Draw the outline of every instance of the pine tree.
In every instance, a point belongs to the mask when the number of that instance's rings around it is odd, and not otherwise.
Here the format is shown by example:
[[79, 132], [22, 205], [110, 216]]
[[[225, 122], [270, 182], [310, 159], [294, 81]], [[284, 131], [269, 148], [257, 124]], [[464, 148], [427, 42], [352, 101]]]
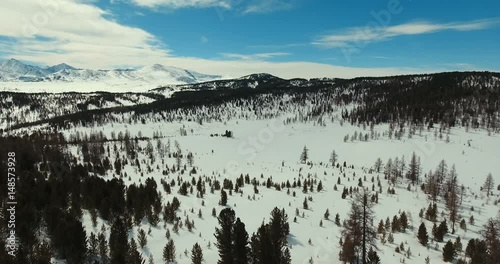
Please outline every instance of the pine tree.
[[485, 182], [482, 187], [487, 193], [488, 198], [489, 197], [492, 189], [494, 188], [494, 179], [491, 173], [489, 173], [486, 178]]
[[344, 238], [344, 240], [341, 246], [341, 250], [339, 254], [339, 260], [348, 263], [355, 263], [356, 259], [356, 254], [355, 247], [354, 243], [349, 234], [347, 234]]
[[330, 220], [329, 219], [330, 214], [328, 209], [326, 209], [326, 211], [324, 215], [324, 219], [326, 220]]
[[449, 211], [449, 216], [452, 223], [452, 234], [456, 233], [455, 232], [455, 224], [457, 220], [458, 216], [459, 203], [458, 190], [458, 183], [456, 170], [454, 165], [453, 165], [450, 171], [447, 183], [448, 190], [447, 191], [446, 204]]
[[406, 232], [406, 230], [408, 227], [408, 219], [405, 211], [403, 211], [400, 216], [399, 220], [399, 224], [400, 224], [402, 232]]
[[174, 243], [172, 239], [169, 239], [163, 250], [163, 258], [164, 262], [168, 264], [175, 263], [176, 259], [176, 249]]
[[105, 234], [101, 232], [98, 236], [98, 242], [99, 256], [101, 260], [102, 263], [108, 263], [108, 243], [106, 239]]
[[407, 178], [411, 180], [413, 184], [418, 184], [419, 180], [420, 168], [419, 160], [416, 155], [414, 151], [413, 153], [410, 162], [407, 174]]
[[219, 253], [219, 257], [218, 264], [234, 264], [233, 255], [233, 226], [235, 222], [235, 211], [229, 208], [224, 208], [220, 213], [218, 219], [219, 224], [221, 228], [216, 228], [215, 235], [217, 240], [216, 245], [218, 249]]
[[128, 233], [122, 219], [120, 218], [116, 218], [111, 228], [109, 243], [111, 262], [111, 264], [121, 264], [125, 263], [127, 255], [128, 249], [128, 238], [127, 240]]
[[339, 226], [341, 225], [340, 221], [340, 217], [338, 213], [337, 213], [335, 217], [335, 223], [338, 227]]
[[138, 242], [140, 247], [143, 248], [147, 245], [147, 239], [145, 231], [143, 229], [139, 229], [138, 234]]
[[451, 262], [454, 258], [456, 254], [454, 246], [452, 241], [450, 239], [443, 248], [443, 260], [446, 262]]
[[239, 220], [241, 218], [237, 218], [234, 224], [232, 235], [233, 245], [233, 250], [234, 264], [247, 264], [249, 260], [249, 245], [248, 247], [249, 238], [248, 234], [245, 228], [245, 224]]
[[496, 261], [500, 260], [500, 219], [497, 221], [493, 219], [489, 219], [486, 223], [484, 227], [483, 235], [489, 254], [489, 259], [490, 263], [494, 263]]
[[323, 189], [322, 181], [319, 181], [318, 185], [317, 186], [317, 192], [321, 192]]
[[98, 255], [98, 240], [94, 233], [92, 231], [88, 241], [88, 252], [87, 252], [89, 256], [94, 257]]
[[446, 235], [448, 233], [448, 229], [447, 224], [445, 219], [443, 222], [442, 221], [436, 231], [435, 237], [436, 241], [441, 242], [443, 241], [444, 235]]
[[300, 156], [300, 159], [301, 163], [305, 164], [306, 162], [307, 164], [308, 157], [309, 159], [308, 154], [308, 150], [306, 146], [304, 146], [303, 150]]
[[191, 258], [192, 264], [201, 264], [203, 261], [203, 255], [202, 250], [199, 244], [197, 242], [193, 247], [191, 251]]
[[418, 236], [417, 236], [420, 243], [424, 246], [426, 246], [428, 242], [428, 235], [426, 227], [424, 223], [422, 222], [419, 228], [418, 232]]
[[330, 161], [333, 167], [335, 167], [336, 161], [337, 163], [338, 156], [335, 150], [333, 150], [330, 156]]
[[374, 216], [373, 206], [374, 205], [368, 197], [368, 192], [363, 188], [363, 192], [357, 193], [351, 204], [351, 210], [349, 214], [349, 218], [344, 228], [343, 233], [345, 238], [349, 237], [351, 239], [358, 256], [361, 255], [362, 259], [367, 260], [368, 246], [375, 246], [376, 232], [371, 220]]
[[144, 264], [145, 262], [145, 261], [142, 257], [137, 248], [137, 245], [134, 239], [131, 239], [129, 245], [127, 257], [127, 264]]
[[219, 205], [224, 206], [228, 205], [227, 204], [227, 194], [224, 190], [223, 188], [221, 191], [221, 195], [219, 203]]
[[465, 220], [466, 219], [462, 219], [460, 222], [460, 228], [464, 230], [465, 233], [467, 230], [467, 224]]
[[465, 254], [467, 257], [472, 258], [474, 254], [475, 250], [475, 244], [476, 240], [474, 239], [470, 239], [466, 247]]
[[380, 259], [376, 251], [373, 250], [373, 247], [371, 247], [369, 252], [368, 253], [368, 257], [366, 261], [367, 264], [380, 264]]
[[385, 232], [385, 228], [383, 220], [380, 220], [377, 230], [377, 233], [380, 234], [384, 234]]
[[377, 173], [380, 173], [381, 169], [382, 169], [383, 163], [381, 159], [382, 158], [377, 158], [377, 159], [375, 163], [374, 168]]
[[399, 218], [398, 218], [396, 214], [393, 218], [391, 225], [392, 228], [392, 232], [399, 232], [401, 231], [401, 227]]
[[462, 247], [461, 238], [459, 237], [457, 237], [454, 243], [454, 246], [455, 250], [457, 253], [462, 252]]

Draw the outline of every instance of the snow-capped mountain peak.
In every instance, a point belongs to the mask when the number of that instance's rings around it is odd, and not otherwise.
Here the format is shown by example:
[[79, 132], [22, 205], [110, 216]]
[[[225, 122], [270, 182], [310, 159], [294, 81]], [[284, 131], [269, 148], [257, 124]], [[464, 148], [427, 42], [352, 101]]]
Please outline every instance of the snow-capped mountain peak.
[[61, 64], [56, 65], [45, 68], [45, 70], [51, 73], [55, 73], [60, 71], [63, 70], [75, 70], [77, 69], [65, 63], [61, 63]]
[[191, 84], [221, 79], [221, 76], [204, 74], [180, 68], [158, 64], [147, 66], [137, 69], [120, 69], [104, 70], [78, 69], [65, 63], [60, 64], [43, 68], [36, 66], [28, 65], [14, 59], [10, 59], [0, 63], [0, 81], [19, 82], [56, 82], [81, 82], [96, 81], [115, 84], [126, 82], [138, 82], [157, 87], [161, 85], [176, 84]]

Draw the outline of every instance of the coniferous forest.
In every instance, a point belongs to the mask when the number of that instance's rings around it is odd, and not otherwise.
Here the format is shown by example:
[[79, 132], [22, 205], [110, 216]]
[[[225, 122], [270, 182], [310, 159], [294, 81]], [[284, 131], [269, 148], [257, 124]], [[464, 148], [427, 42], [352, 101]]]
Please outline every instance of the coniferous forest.
[[[0, 176], [0, 250], [0, 263], [49, 263], [57, 261], [68, 263], [208, 263], [231, 264], [343, 263], [443, 263], [496, 264], [500, 258], [500, 192], [497, 149], [500, 131], [500, 74], [485, 72], [453, 72], [447, 73], [376, 78], [287, 80], [268, 75], [255, 75], [251, 81], [259, 81], [255, 88], [248, 88], [249, 79], [217, 81], [185, 86], [171, 97], [162, 95], [164, 87], [139, 94], [92, 93], [42, 94], [0, 93], [1, 155]], [[10, 228], [10, 222], [11, 194], [15, 200], [15, 228]], [[14, 229], [16, 241], [8, 239]], [[15, 248], [15, 256], [9, 254], [9, 247]]]

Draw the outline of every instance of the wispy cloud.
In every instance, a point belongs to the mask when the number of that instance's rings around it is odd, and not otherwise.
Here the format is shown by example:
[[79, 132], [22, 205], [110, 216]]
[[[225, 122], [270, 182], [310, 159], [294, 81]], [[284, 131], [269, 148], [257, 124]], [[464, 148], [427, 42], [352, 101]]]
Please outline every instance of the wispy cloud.
[[244, 14], [253, 13], [267, 13], [276, 11], [281, 10], [287, 10], [292, 8], [296, 5], [294, 0], [255, 0], [245, 8], [243, 12]]
[[457, 22], [441, 24], [422, 21], [403, 24], [385, 27], [358, 27], [350, 28], [338, 34], [323, 35], [311, 44], [333, 48], [350, 46], [362, 43], [366, 44], [372, 42], [383, 41], [400, 36], [411, 35], [430, 34], [445, 31], [472, 31], [486, 29], [500, 24], [500, 19], [487, 19], [468, 22]]
[[286, 56], [291, 55], [290, 53], [276, 52], [274, 53], [267, 53], [247, 54], [225, 53], [220, 54], [226, 58], [236, 59], [243, 60], [261, 60], [268, 59], [280, 56]]
[[209, 40], [208, 39], [206, 36], [202, 36], [200, 39], [201, 44], [205, 44], [208, 43]]
[[282, 44], [270, 45], [251, 45], [247, 46], [248, 48], [263, 49], [279, 49], [290, 48], [294, 48], [301, 47], [309, 45], [310, 44], [302, 43], [291, 43], [287, 44]]
[[142, 7], [153, 8], [163, 7], [175, 9], [184, 8], [199, 8], [216, 7], [228, 9], [231, 8], [231, 0], [131, 0], [132, 3]]

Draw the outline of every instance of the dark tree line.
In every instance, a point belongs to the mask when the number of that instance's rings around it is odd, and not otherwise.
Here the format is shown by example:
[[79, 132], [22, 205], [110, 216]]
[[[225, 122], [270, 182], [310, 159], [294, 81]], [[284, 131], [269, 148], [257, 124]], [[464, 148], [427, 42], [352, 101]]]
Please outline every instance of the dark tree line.
[[289, 232], [288, 217], [284, 210], [280, 210], [276, 207], [271, 213], [270, 223], [265, 224], [263, 223], [254, 234], [250, 238], [245, 228], [245, 224], [241, 222], [241, 220], [235, 216], [235, 212], [229, 208], [225, 208], [220, 213], [218, 219], [220, 228], [216, 228], [215, 236], [217, 240], [217, 247], [219, 251], [219, 264], [245, 264], [249, 263], [258, 264], [272, 263], [283, 264], [287, 264], [291, 263], [291, 259], [287, 239]]

